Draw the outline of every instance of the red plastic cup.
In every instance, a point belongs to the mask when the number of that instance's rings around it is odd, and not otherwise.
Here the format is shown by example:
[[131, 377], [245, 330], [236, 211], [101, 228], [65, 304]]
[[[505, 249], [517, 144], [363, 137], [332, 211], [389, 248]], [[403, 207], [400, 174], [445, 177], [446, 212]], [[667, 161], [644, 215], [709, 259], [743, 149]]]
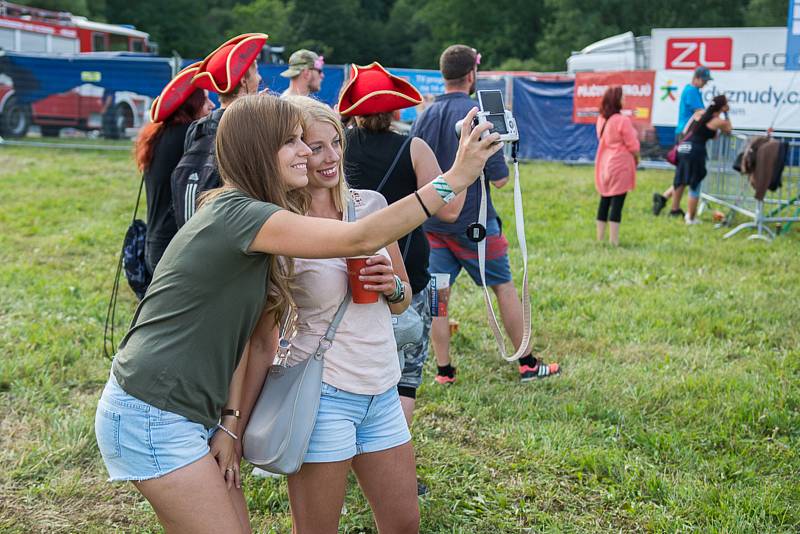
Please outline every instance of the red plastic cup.
[[379, 296], [379, 292], [368, 290], [364, 288], [364, 283], [359, 278], [361, 269], [367, 266], [366, 260], [368, 259], [368, 256], [360, 256], [346, 259], [347, 266], [347, 270], [352, 297], [353, 302], [357, 304], [365, 304], [378, 302]]

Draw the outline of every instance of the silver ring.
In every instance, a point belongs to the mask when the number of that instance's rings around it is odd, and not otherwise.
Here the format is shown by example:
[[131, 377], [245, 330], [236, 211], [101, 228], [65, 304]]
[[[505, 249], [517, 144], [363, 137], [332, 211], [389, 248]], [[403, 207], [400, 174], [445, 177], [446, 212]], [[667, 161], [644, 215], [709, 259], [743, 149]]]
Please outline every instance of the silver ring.
[[230, 468], [226, 468], [226, 471], [230, 471], [233, 472], [234, 470], [235, 469], [228, 467]]

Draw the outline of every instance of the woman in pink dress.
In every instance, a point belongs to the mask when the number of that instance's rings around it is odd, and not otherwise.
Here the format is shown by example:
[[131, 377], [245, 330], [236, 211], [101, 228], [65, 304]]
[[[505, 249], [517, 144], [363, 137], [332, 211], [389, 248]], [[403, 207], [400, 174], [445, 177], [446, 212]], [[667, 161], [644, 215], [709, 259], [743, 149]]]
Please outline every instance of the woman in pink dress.
[[635, 130], [629, 118], [621, 113], [623, 102], [622, 88], [618, 86], [611, 86], [606, 91], [603, 97], [596, 126], [598, 138], [598, 147], [595, 165], [595, 182], [596, 188], [601, 197], [597, 214], [597, 241], [605, 240], [606, 226], [609, 225], [609, 241], [615, 246], [619, 244], [619, 229], [624, 202], [627, 192], [635, 189], [636, 167], [639, 161], [640, 144]]

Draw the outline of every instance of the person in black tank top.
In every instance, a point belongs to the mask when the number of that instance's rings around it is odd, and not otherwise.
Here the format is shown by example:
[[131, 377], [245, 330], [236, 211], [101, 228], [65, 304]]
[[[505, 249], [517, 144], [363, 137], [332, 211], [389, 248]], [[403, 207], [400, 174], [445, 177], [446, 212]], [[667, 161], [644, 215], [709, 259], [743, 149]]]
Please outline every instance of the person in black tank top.
[[[351, 119], [351, 127], [347, 130], [344, 156], [347, 181], [352, 188], [379, 191], [390, 204], [414, 192], [442, 173], [433, 151], [424, 140], [403, 135], [391, 130], [394, 111], [422, 103], [422, 97], [413, 86], [401, 78], [393, 76], [377, 63], [364, 67], [354, 66], [350, 81], [341, 94], [338, 108], [343, 117]], [[423, 323], [422, 336], [414, 343], [404, 345], [404, 362], [401, 379], [397, 386], [406, 420], [411, 425], [417, 390], [422, 380], [423, 367], [428, 355], [428, 342], [431, 323], [428, 286], [430, 275], [428, 271], [429, 245], [421, 226], [398, 241], [412, 289], [412, 307], [421, 316]], [[438, 218], [451, 222], [456, 220], [463, 206], [465, 195], [460, 194], [437, 214]], [[427, 492], [425, 485], [418, 482], [418, 493], [423, 494]]]
[[719, 131], [730, 133], [732, 127], [729, 120], [720, 116], [728, 110], [727, 98], [723, 95], [719, 95], [713, 98], [712, 104], [700, 115], [696, 114], [693, 119], [694, 123], [689, 126], [691, 134], [686, 140], [678, 145], [678, 160], [673, 182], [674, 192], [672, 199], [671, 215], [681, 215], [680, 201], [685, 188], [689, 186], [689, 196], [687, 208], [687, 212], [684, 217], [686, 224], [692, 225], [700, 222], [696, 217], [697, 207], [699, 200], [701, 183], [707, 173], [706, 164], [707, 154], [706, 147], [707, 141], [714, 138]]

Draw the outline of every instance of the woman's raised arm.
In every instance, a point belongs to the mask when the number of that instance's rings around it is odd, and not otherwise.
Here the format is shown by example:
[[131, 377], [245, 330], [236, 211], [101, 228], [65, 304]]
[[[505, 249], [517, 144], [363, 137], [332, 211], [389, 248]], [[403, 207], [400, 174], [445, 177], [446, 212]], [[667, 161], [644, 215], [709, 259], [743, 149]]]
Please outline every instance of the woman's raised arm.
[[[250, 246], [249, 250], [300, 258], [325, 258], [369, 255], [407, 234], [446, 205], [433, 186], [429, 183], [418, 190], [419, 198], [410, 195], [352, 224], [328, 219], [305, 217], [284, 210], [274, 214], [265, 222]], [[491, 124], [484, 123], [473, 129], [471, 124], [478, 108], [473, 108], [467, 115], [463, 123], [460, 144], [453, 167], [444, 174], [444, 178], [457, 195], [477, 179], [488, 158], [502, 147], [497, 133], [491, 134], [481, 141], [481, 134], [491, 128]]]

